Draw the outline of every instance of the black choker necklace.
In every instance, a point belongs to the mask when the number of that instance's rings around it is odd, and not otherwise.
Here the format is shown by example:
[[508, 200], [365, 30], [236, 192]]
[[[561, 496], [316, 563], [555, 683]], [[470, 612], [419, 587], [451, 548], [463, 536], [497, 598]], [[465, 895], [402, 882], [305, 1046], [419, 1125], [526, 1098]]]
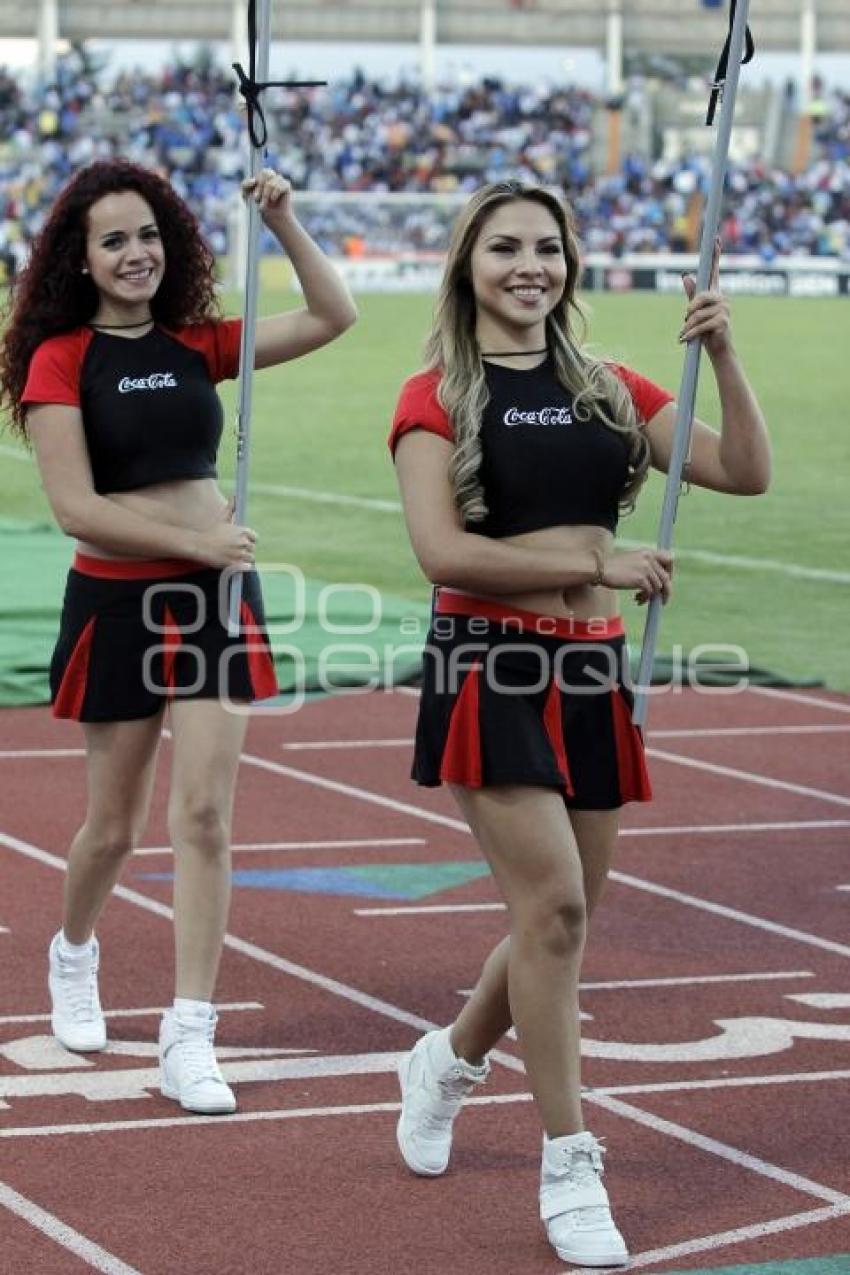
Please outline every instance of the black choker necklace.
[[138, 328], [142, 326], [147, 326], [155, 321], [151, 317], [141, 322], [130, 324], [102, 324], [91, 321], [89, 325], [94, 328], [102, 330], [118, 330]]
[[482, 358], [491, 358], [514, 357], [535, 355], [548, 352], [548, 347], [543, 347], [542, 349], [515, 351], [480, 352]]

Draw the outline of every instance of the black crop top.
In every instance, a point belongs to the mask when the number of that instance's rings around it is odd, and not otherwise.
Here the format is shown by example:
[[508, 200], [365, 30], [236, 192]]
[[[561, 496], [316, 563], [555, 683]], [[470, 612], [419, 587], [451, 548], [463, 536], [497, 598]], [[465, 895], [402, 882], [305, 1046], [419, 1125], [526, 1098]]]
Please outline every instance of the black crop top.
[[[479, 475], [488, 512], [485, 520], [467, 524], [467, 529], [496, 539], [556, 525], [594, 525], [616, 530], [620, 502], [628, 474], [628, 439], [596, 419], [576, 419], [571, 394], [557, 381], [551, 361], [532, 369], [519, 370], [484, 362], [489, 398], [481, 424], [482, 459]], [[410, 378], [402, 388], [389, 441], [392, 451], [404, 434], [418, 427], [454, 440], [452, 425], [437, 399], [439, 372], [432, 369]], [[673, 397], [667, 391], [627, 368], [612, 363], [611, 369], [624, 381], [632, 396], [639, 419], [646, 422]]]
[[190, 325], [173, 331], [156, 326], [140, 338], [126, 338], [84, 328], [46, 340], [34, 352], [22, 401], [26, 403], [55, 403], [80, 406], [95, 490], [101, 494], [133, 490], [170, 480], [216, 477], [216, 457], [223, 426], [223, 410], [214, 383], [238, 373], [241, 321], [230, 320]]

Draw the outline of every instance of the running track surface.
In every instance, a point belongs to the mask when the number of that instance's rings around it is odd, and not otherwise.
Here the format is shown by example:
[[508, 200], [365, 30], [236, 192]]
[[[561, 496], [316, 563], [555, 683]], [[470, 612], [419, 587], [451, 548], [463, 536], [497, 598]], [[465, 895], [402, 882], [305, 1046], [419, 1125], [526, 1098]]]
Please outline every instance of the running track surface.
[[[490, 1082], [460, 1118], [451, 1170], [442, 1180], [419, 1181], [404, 1170], [395, 1148], [396, 1060], [426, 1027], [450, 1020], [506, 923], [497, 895], [446, 792], [418, 790], [407, 778], [416, 695], [399, 691], [321, 700], [288, 717], [256, 712], [246, 746], [235, 819], [237, 883], [219, 985], [218, 1045], [241, 1105], [235, 1118], [191, 1118], [158, 1093], [155, 1048], [158, 1013], [171, 996], [170, 871], [164, 816], [169, 743], [165, 738], [151, 825], [99, 927], [110, 1051], [88, 1058], [67, 1053], [50, 1038], [44, 952], [57, 921], [65, 849], [83, 814], [84, 771], [78, 731], [40, 710], [5, 711], [0, 757], [0, 1271], [60, 1275], [94, 1270], [145, 1275], [535, 1275], [564, 1269], [548, 1248], [535, 1213], [540, 1135], [514, 1042], [506, 1040]], [[763, 1272], [767, 1275], [847, 1275], [850, 1270], [850, 1158], [847, 1153], [850, 1067], [850, 790], [850, 702], [829, 694], [749, 691], [738, 695], [667, 694], [652, 704], [649, 742], [656, 801], [627, 810], [619, 860], [588, 945], [582, 989], [587, 1123], [610, 1148], [606, 1179], [637, 1270]]]

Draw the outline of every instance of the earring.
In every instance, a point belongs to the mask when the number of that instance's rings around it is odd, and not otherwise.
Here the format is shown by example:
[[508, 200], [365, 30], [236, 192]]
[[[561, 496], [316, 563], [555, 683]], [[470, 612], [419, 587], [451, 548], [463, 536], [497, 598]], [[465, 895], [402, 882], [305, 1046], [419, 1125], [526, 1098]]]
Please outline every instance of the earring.
[[87, 266], [83, 266], [81, 269], [81, 273], [85, 275], [89, 273], [89, 270]]

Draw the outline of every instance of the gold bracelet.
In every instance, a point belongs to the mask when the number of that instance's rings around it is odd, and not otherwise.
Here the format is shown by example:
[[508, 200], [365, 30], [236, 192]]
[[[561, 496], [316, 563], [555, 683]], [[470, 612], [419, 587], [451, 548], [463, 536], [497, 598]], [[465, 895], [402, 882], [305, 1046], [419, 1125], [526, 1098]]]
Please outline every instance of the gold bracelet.
[[602, 553], [597, 549], [591, 549], [590, 551], [596, 563], [596, 571], [590, 582], [591, 586], [596, 587], [603, 586], [605, 583], [604, 577], [605, 571], [605, 563]]

